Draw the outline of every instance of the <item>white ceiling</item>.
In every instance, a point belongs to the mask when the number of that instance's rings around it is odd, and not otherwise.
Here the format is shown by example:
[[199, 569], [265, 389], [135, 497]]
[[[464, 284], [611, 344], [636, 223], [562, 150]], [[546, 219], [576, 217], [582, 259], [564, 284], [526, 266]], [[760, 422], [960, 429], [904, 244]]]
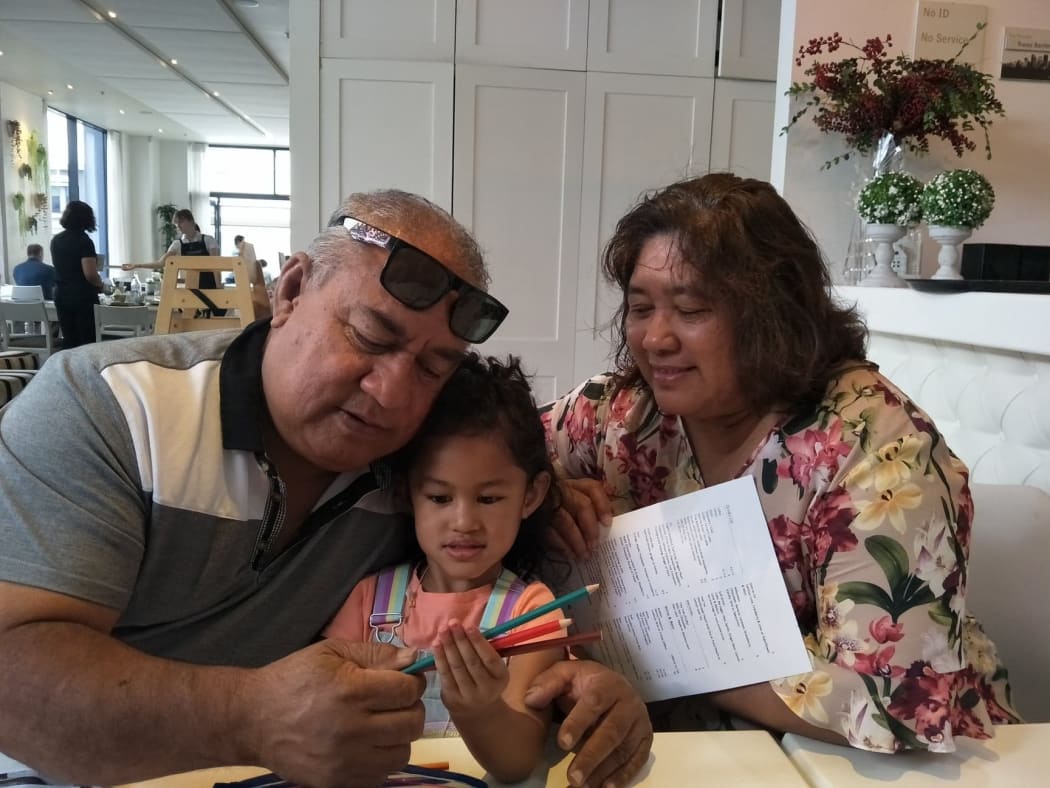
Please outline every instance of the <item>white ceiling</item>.
[[[286, 146], [288, 142], [288, 26], [289, 0], [258, 0], [258, 4], [243, 0], [0, 0], [0, 80], [47, 99], [49, 105], [105, 128], [174, 139], [233, 144]], [[117, 13], [111, 23], [107, 12]]]

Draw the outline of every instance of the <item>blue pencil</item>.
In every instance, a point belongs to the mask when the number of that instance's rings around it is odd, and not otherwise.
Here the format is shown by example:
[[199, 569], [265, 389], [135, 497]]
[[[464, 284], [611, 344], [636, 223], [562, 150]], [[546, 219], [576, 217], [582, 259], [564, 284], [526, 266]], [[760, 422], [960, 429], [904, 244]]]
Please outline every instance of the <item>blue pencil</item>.
[[[571, 602], [593, 593], [598, 588], [600, 584], [590, 584], [577, 589], [536, 608], [489, 629], [482, 633], [484, 639], [490, 639], [516, 628], [535, 619], [540, 616], [558, 609]], [[415, 674], [434, 666], [434, 656], [430, 655], [416, 661], [401, 671], [408, 674]]]

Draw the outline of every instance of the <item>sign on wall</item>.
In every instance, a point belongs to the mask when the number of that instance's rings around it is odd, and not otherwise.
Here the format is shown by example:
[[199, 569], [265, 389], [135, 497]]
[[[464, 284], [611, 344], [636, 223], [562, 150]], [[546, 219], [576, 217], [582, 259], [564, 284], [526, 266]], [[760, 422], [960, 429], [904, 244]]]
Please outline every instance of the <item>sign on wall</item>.
[[987, 20], [987, 7], [965, 3], [939, 2], [924, 2], [919, 3], [917, 13], [914, 57], [947, 60], [958, 56], [957, 61], [976, 65], [982, 60], [984, 49], [984, 29], [980, 31], [972, 42], [960, 54], [960, 50], [969, 38], [974, 35], [979, 24], [985, 24]]
[[1000, 78], [1045, 81], [1050, 81], [1050, 30], [1007, 27], [1004, 32], [1004, 40]]

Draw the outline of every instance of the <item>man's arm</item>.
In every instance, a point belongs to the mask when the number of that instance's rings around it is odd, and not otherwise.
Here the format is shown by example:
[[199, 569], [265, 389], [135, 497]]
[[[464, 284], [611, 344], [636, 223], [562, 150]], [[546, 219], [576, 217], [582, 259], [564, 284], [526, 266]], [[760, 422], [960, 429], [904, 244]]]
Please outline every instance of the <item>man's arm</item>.
[[409, 663], [415, 652], [370, 644], [320, 643], [258, 670], [199, 666], [156, 658], [123, 645], [107, 634], [119, 615], [113, 610], [52, 592], [0, 582], [0, 658], [5, 678], [0, 684], [0, 750], [49, 776], [79, 783], [114, 784], [216, 765], [259, 764], [299, 783], [322, 786], [345, 782], [347, 773], [369, 785], [407, 762], [411, 742], [422, 730], [421, 680], [390, 670], [366, 670], [361, 664], [394, 669]]

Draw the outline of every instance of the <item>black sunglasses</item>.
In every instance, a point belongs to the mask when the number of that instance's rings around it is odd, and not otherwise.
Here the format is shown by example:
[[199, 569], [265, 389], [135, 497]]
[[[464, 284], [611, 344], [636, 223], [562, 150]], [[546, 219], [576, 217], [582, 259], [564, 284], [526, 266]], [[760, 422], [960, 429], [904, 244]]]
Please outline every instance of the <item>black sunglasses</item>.
[[386, 291], [404, 305], [418, 311], [431, 307], [453, 290], [459, 295], [452, 305], [449, 326], [454, 335], [471, 343], [482, 343], [495, 332], [510, 311], [495, 298], [456, 275], [435, 258], [406, 242], [369, 224], [349, 216], [342, 216], [333, 221], [332, 226], [341, 224], [354, 240], [383, 248], [390, 252], [380, 276], [380, 281]]

